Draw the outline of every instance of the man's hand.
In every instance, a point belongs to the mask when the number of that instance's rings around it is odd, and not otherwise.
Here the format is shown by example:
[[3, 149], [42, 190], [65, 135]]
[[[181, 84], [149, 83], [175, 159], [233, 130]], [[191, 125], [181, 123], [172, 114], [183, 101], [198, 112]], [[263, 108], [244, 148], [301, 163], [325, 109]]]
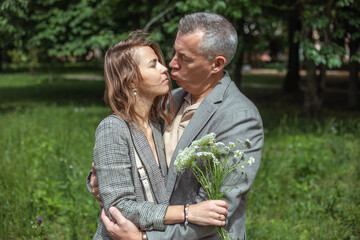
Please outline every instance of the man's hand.
[[105, 213], [104, 209], [102, 209], [101, 218], [110, 236], [113, 240], [141, 240], [142, 238], [141, 232], [138, 229], [133, 223], [124, 217], [118, 209], [114, 207], [110, 207], [109, 211], [116, 222], [115, 223], [108, 218]]
[[92, 173], [90, 177], [90, 181], [91, 191], [93, 195], [98, 201], [101, 208], [103, 208], [104, 207], [101, 199], [99, 193], [99, 187], [97, 179], [96, 174], [94, 167], [94, 163], [92, 163]]

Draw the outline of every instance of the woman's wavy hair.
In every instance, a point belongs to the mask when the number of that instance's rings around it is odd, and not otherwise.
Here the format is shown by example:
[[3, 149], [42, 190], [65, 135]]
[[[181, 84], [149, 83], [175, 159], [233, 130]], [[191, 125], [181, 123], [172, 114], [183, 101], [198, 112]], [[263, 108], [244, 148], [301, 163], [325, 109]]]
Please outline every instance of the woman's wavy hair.
[[[139, 30], [132, 33], [124, 40], [118, 43], [106, 52], [104, 60], [105, 90], [104, 98], [105, 102], [110, 108], [113, 114], [119, 115], [131, 123], [136, 122], [136, 118], [141, 118], [139, 114], [136, 113], [134, 108], [135, 104], [135, 97], [130, 83], [133, 83], [137, 86], [144, 83], [135, 55], [135, 49], [139, 47], [148, 46], [152, 48], [160, 61], [166, 67], [163, 56], [158, 45], [148, 39], [148, 34], [140, 30]], [[171, 124], [173, 118], [172, 109], [172, 98], [171, 91], [168, 93], [155, 98], [149, 113], [149, 119], [154, 122], [159, 121], [161, 118]], [[171, 88], [171, 84], [169, 80], [170, 90]]]

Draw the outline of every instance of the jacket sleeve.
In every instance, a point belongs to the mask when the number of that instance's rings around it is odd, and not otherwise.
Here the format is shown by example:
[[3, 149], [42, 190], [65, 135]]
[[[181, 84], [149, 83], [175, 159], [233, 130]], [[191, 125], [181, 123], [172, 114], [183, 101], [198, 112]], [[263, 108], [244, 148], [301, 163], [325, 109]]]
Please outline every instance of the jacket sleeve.
[[99, 192], [107, 215], [112, 219], [109, 210], [110, 206], [115, 206], [121, 211], [123, 215], [137, 225], [143, 230], [151, 230], [155, 229], [160, 230], [164, 229], [165, 214], [167, 209], [167, 205], [155, 204], [147, 201], [137, 202], [134, 181], [133, 171], [130, 156], [133, 152], [130, 146], [130, 137], [127, 125], [120, 120], [114, 117], [106, 117], [99, 125], [96, 131], [95, 137], [94, 158], [94, 163], [99, 185]]
[[[261, 157], [261, 153], [264, 141], [262, 121], [258, 111], [254, 109], [242, 109], [244, 110], [225, 111], [226, 113], [216, 116], [211, 122], [212, 125], [206, 130], [206, 134], [212, 132], [216, 133], [216, 140], [222, 142], [227, 145], [231, 142], [235, 142], [239, 139], [244, 141], [248, 138], [251, 142], [251, 147], [245, 150], [245, 160], [247, 161], [249, 157], [255, 158], [255, 163], [249, 166], [245, 164], [245, 169], [238, 168], [230, 175], [229, 182], [235, 175], [240, 173], [240, 176], [232, 183], [225, 183], [224, 187], [230, 187], [226, 195], [226, 201], [228, 204], [228, 209], [229, 213], [227, 219], [226, 229], [229, 230], [230, 237], [234, 239], [241, 238], [238, 234], [246, 231], [231, 232], [238, 226], [245, 226], [246, 193], [250, 190], [256, 176], [260, 163]], [[215, 235], [215, 229], [210, 226], [203, 227], [191, 224], [185, 229], [183, 224], [167, 225], [164, 232], [156, 231], [147, 232], [148, 239], [153, 240], [182, 239], [193, 240], [208, 237], [211, 239], [218, 239]], [[195, 203], [206, 200], [205, 192], [200, 190], [199, 194], [195, 199]], [[181, 178], [177, 191], [179, 191], [184, 183]], [[241, 172], [243, 169], [245, 173], [242, 176]], [[240, 225], [239, 221], [243, 221]]]

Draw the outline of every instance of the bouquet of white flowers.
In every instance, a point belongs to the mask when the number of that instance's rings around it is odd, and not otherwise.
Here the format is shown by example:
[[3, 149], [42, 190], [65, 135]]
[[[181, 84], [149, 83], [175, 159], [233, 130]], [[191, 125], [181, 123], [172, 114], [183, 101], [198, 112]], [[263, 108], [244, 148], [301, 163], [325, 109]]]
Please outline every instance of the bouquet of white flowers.
[[[228, 187], [220, 191], [226, 180], [227, 186], [231, 185], [240, 175], [244, 174], [244, 170], [242, 170], [231, 179], [227, 179], [230, 173], [238, 168], [244, 169], [244, 165], [250, 165], [256, 161], [252, 156], [246, 162], [244, 159], [245, 155], [244, 153], [245, 149], [250, 147], [250, 140], [242, 141], [237, 139], [237, 143], [230, 142], [228, 146], [221, 142], [215, 142], [215, 133], [211, 133], [198, 140], [192, 142], [191, 145], [183, 150], [180, 150], [175, 161], [175, 170], [178, 174], [182, 172], [186, 169], [190, 169], [193, 174], [206, 192], [209, 199], [213, 200], [218, 199], [223, 199], [229, 189]], [[229, 239], [227, 230], [223, 227], [216, 227], [218, 235], [223, 239]]]

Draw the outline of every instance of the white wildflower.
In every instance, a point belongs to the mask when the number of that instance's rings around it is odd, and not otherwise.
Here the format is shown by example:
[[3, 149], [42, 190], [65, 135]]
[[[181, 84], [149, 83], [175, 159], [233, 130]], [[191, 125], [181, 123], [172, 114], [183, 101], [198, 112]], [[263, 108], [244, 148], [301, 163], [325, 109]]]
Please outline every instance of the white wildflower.
[[192, 147], [188, 147], [183, 150], [180, 150], [178, 155], [174, 164], [176, 173], [177, 172], [180, 172], [184, 170], [192, 165], [195, 159], [196, 154], [195, 153], [195, 149]]
[[234, 153], [235, 158], [240, 159], [242, 156], [243, 158], [244, 152], [241, 150], [236, 150]]
[[225, 144], [221, 142], [217, 142], [216, 144], [215, 142], [215, 146], [219, 147], [220, 148], [225, 148]]
[[218, 155], [222, 155], [224, 156], [228, 154], [229, 152], [228, 148], [225, 145], [225, 144], [221, 142], [216, 142], [218, 143], [211, 144], [210, 149], [210, 151], [214, 153], [215, 155], [220, 156]]
[[205, 136], [198, 140], [196, 140], [192, 142], [191, 146], [205, 146], [209, 144], [210, 143], [215, 143], [215, 135], [216, 137], [215, 133], [211, 133], [206, 135]]
[[255, 161], [256, 160], [252, 157], [250, 157], [247, 163], [248, 165], [252, 165]]
[[229, 142], [229, 146], [232, 148], [236, 147], [235, 146], [235, 143], [233, 142]]
[[218, 161], [218, 160], [212, 152], [200, 152], [196, 153], [196, 156], [200, 158], [203, 157], [207, 158], [208, 159], [213, 159], [214, 161]]

